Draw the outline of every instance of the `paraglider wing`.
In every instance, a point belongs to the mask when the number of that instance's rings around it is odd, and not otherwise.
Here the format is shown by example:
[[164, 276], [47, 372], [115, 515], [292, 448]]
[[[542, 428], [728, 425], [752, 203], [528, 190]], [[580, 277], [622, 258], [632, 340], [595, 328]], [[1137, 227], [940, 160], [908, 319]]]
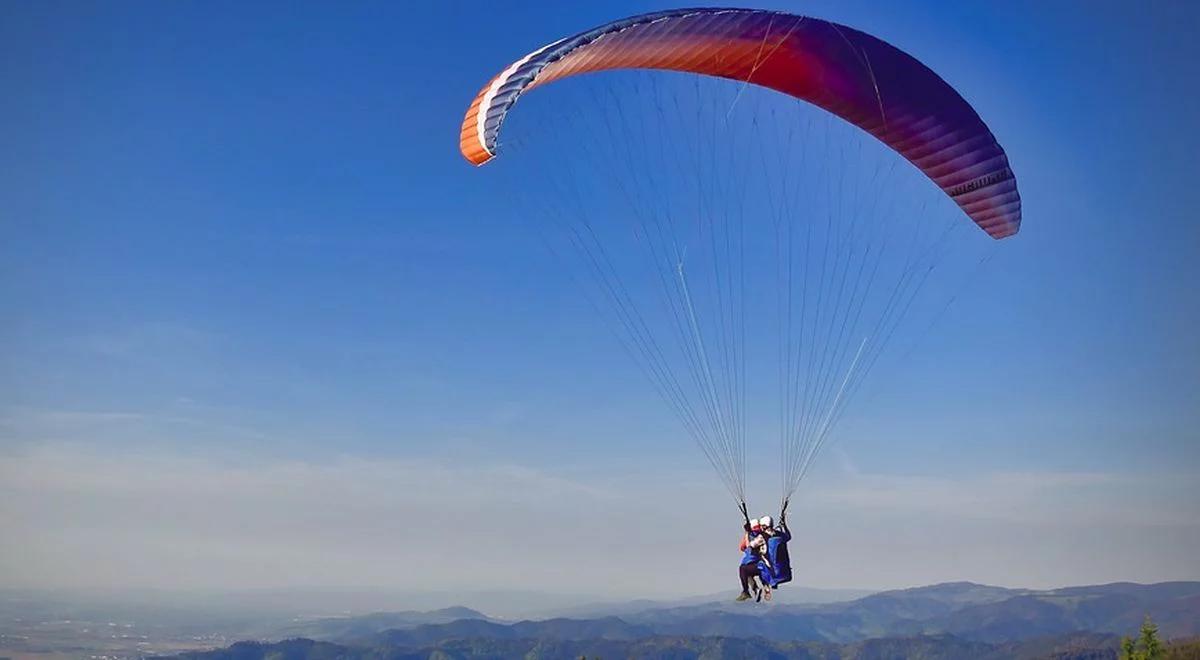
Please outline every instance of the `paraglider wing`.
[[1015, 234], [1021, 223], [1021, 202], [1007, 156], [973, 108], [941, 78], [917, 60], [889, 44], [857, 30], [822, 20], [771, 11], [709, 8], [664, 11], [620, 20], [548, 45], [512, 63], [482, 89], [470, 106], [461, 129], [460, 150], [467, 160], [479, 166], [496, 156], [498, 136], [506, 114], [525, 90], [580, 73], [617, 69], [654, 69], [696, 73], [735, 80], [776, 90], [820, 107], [865, 130], [908, 159], [958, 204], [975, 223], [997, 240]]

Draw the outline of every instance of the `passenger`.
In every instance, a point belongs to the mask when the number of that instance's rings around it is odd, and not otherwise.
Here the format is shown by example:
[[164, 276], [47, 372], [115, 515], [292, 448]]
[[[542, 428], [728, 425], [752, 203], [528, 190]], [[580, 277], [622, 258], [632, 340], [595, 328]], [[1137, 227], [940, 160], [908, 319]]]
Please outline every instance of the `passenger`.
[[760, 520], [754, 519], [749, 522], [747, 532], [738, 547], [743, 553], [739, 567], [739, 577], [742, 589], [736, 600], [740, 602], [751, 598], [751, 590], [755, 595], [757, 600], [762, 598], [764, 594], [770, 600], [770, 587], [765, 580], [761, 586], [755, 581], [760, 578], [764, 570], [770, 572], [770, 564], [765, 555], [767, 548], [767, 538]]

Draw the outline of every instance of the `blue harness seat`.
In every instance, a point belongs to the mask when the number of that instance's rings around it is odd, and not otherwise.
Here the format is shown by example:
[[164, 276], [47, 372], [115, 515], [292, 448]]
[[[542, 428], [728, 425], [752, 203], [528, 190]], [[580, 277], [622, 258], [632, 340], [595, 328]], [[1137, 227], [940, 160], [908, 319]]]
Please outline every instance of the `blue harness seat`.
[[770, 564], [769, 568], [764, 562], [759, 562], [760, 576], [764, 582], [773, 587], [792, 581], [792, 572], [787, 544], [792, 538], [786, 527], [782, 527], [767, 539], [767, 558]]

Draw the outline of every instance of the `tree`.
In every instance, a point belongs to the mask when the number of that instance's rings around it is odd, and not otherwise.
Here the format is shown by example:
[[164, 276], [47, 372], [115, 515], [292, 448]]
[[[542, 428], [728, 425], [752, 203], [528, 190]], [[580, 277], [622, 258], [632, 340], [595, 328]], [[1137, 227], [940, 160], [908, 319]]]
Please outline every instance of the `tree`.
[[1121, 642], [1121, 651], [1120, 660], [1163, 660], [1166, 656], [1163, 646], [1158, 637], [1158, 629], [1148, 614], [1141, 627], [1139, 637], [1136, 642], [1129, 637], [1124, 637]]

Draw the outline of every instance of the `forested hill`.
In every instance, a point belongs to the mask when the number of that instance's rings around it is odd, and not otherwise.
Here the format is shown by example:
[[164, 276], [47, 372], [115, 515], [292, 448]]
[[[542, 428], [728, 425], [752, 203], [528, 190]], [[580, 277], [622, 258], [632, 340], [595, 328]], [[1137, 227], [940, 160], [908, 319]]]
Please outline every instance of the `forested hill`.
[[[425, 613], [406, 612], [314, 621], [280, 631], [272, 638], [299, 637], [286, 642], [238, 644], [224, 650], [186, 655], [197, 660], [277, 658], [396, 658], [643, 657], [647, 658], [746, 657], [853, 659], [886, 658], [1116, 658], [1120, 636], [1135, 634], [1146, 615], [1154, 618], [1162, 638], [1180, 640], [1200, 635], [1200, 582], [1176, 582], [1147, 585], [1124, 583], [1045, 590], [1010, 589], [964, 582], [877, 593], [848, 602], [805, 605], [721, 602], [681, 605], [645, 603], [618, 616], [602, 615], [512, 622], [493, 619], [466, 607]], [[1192, 645], [1193, 655], [1175, 655], [1200, 660], [1200, 651]]]
[[263, 637], [277, 639], [302, 637], [335, 642], [420, 647], [452, 639], [475, 638], [500, 639], [631, 640], [657, 636], [716, 636], [736, 638], [762, 637], [769, 640], [849, 643], [875, 638], [896, 638], [923, 635], [948, 635], [975, 642], [1000, 643], [1086, 631], [1121, 635], [1136, 630], [1145, 616], [1153, 616], [1165, 638], [1200, 636], [1200, 582], [1175, 582], [1146, 585], [1122, 583], [1038, 591], [956, 582], [903, 590], [882, 592], [847, 602], [818, 604], [734, 603], [731, 596], [724, 601], [682, 605], [644, 603], [614, 615], [612, 607], [573, 613], [573, 617], [514, 622], [491, 619], [470, 609], [442, 610], [422, 616], [411, 612], [313, 621]]
[[[846, 644], [811, 642], [783, 642], [754, 638], [656, 636], [637, 640], [468, 639], [449, 640], [434, 646], [421, 648], [349, 646], [303, 639], [272, 643], [241, 642], [227, 649], [176, 656], [175, 660], [453, 660], [475, 658], [498, 660], [524, 660], [546, 658], [661, 658], [673, 660], [699, 660], [703, 658], [766, 658], [774, 660], [959, 660], [966, 658], [981, 660], [1118, 660], [1119, 639], [1115, 636], [1098, 634], [1079, 634], [1066, 636], [995, 644], [968, 641], [950, 635], [875, 639]], [[1174, 642], [1167, 646], [1165, 660], [1200, 660], [1200, 640]]]

